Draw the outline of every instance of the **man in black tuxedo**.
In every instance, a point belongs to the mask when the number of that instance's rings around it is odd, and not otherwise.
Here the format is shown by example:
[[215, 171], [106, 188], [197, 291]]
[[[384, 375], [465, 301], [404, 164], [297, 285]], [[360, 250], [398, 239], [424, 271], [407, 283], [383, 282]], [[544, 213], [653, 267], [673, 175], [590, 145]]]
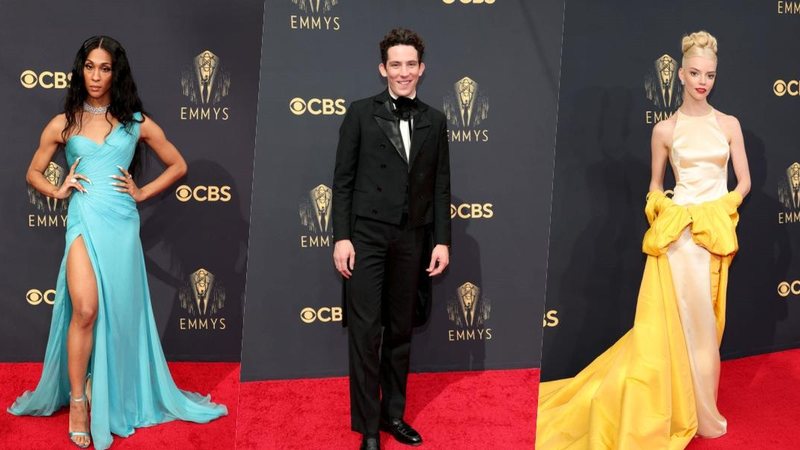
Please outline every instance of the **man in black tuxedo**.
[[449, 263], [450, 225], [450, 189], [449, 152], [445, 115], [416, 99], [416, 86], [426, 67], [422, 62], [424, 47], [421, 37], [408, 29], [393, 29], [380, 43], [382, 61], [378, 68], [389, 88], [376, 96], [352, 102], [340, 129], [333, 186], [334, 264], [345, 280], [345, 302], [349, 344], [351, 428], [363, 434], [362, 449], [379, 449], [379, 429], [389, 432], [400, 442], [411, 445], [421, 445], [422, 437], [403, 420], [413, 319], [418, 312], [419, 290], [430, 289], [430, 277], [440, 275]]

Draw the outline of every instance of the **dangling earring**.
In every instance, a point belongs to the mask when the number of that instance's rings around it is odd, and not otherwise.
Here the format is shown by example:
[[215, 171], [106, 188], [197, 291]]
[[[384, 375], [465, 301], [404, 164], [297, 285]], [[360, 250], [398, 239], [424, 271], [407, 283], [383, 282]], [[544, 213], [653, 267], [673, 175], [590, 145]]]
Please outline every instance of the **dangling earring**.
[[685, 84], [684, 80], [681, 79], [680, 82], [681, 85], [683, 86]]

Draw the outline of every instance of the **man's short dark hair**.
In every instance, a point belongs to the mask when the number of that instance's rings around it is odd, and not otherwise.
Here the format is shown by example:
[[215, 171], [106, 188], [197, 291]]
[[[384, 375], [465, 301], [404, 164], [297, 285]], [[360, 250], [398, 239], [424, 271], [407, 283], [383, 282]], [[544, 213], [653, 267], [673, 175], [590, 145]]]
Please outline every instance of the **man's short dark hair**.
[[415, 32], [411, 30], [403, 28], [395, 28], [388, 32], [380, 43], [381, 56], [383, 64], [386, 64], [388, 57], [388, 49], [394, 46], [401, 45], [407, 45], [412, 46], [418, 51], [418, 62], [422, 62], [424, 51], [424, 44], [422, 38]]

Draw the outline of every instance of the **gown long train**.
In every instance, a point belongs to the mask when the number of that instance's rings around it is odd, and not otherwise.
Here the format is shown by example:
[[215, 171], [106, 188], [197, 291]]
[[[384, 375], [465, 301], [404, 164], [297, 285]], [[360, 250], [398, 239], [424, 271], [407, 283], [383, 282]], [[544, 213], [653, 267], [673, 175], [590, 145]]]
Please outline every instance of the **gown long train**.
[[[116, 191], [109, 176], [120, 174], [116, 166], [129, 167], [139, 136], [139, 123], [135, 122], [128, 126], [116, 125], [101, 145], [82, 135], [70, 136], [65, 147], [68, 165], [82, 157], [76, 171], [93, 180], [93, 184], [83, 183], [88, 193], [73, 192], [70, 198], [67, 222], [65, 250], [57, 280], [56, 295], [41, 379], [34, 391], [26, 391], [8, 410], [11, 414], [40, 416], [49, 415], [69, 404], [70, 386], [67, 371], [66, 337], [72, 314], [72, 304], [67, 284], [66, 261], [69, 250], [80, 235], [89, 255], [97, 283], [98, 309], [94, 330], [94, 342], [88, 369], [92, 380], [90, 415], [92, 440], [96, 449], [107, 449], [113, 441], [111, 433], [125, 437], [134, 433], [135, 428], [149, 426], [177, 419], [201, 423], [205, 423], [227, 414], [226, 406], [210, 402], [210, 397], [178, 389], [168, 369], [153, 315], [139, 231], [139, 216], [135, 201], [126, 193]], [[134, 118], [141, 120], [141, 115], [137, 113]]]
[[684, 448], [695, 435], [714, 437], [725, 434], [727, 423], [716, 408], [719, 373], [719, 347], [724, 329], [728, 268], [739, 246], [735, 232], [742, 197], [736, 192], [727, 192], [728, 143], [713, 111], [708, 115], [694, 117], [678, 113], [669, 158], [677, 181], [672, 200], [659, 191], [649, 194], [645, 210], [650, 226], [644, 237], [642, 248], [647, 257], [632, 329], [574, 377], [540, 383], [536, 449], [548, 450], [611, 449], [675, 450]]

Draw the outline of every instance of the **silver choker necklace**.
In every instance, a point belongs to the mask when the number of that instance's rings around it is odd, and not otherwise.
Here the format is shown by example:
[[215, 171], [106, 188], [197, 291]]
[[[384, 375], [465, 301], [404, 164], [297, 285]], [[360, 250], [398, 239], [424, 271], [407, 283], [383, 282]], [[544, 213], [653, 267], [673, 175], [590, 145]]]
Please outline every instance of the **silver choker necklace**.
[[88, 113], [95, 115], [107, 114], [106, 113], [110, 105], [101, 106], [97, 107], [91, 105], [84, 101], [83, 106], [83, 110]]

